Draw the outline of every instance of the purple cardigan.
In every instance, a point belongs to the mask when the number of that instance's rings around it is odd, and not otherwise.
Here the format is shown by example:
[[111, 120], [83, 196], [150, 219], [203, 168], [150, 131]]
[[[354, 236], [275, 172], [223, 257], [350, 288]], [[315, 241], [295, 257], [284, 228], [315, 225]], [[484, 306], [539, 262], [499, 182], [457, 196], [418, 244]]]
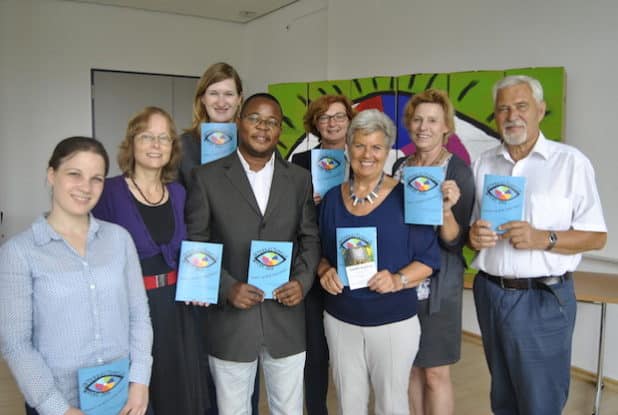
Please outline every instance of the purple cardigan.
[[121, 175], [106, 179], [103, 192], [99, 201], [92, 212], [97, 218], [118, 224], [128, 230], [134, 240], [140, 260], [162, 253], [166, 263], [173, 269], [178, 269], [178, 258], [181, 241], [186, 238], [186, 228], [184, 220], [184, 208], [186, 196], [185, 190], [180, 184], [175, 182], [166, 185], [170, 195], [174, 217], [174, 233], [171, 240], [168, 244], [157, 245], [153, 240], [140, 214], [133, 197], [123, 176]]

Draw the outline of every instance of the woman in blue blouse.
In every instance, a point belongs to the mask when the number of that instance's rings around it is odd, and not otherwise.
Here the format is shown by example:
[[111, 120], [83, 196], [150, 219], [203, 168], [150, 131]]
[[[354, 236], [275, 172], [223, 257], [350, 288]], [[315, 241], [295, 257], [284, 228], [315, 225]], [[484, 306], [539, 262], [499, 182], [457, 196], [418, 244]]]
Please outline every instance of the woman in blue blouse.
[[[320, 283], [326, 291], [324, 325], [329, 348], [334, 382], [337, 388], [341, 414], [366, 414], [368, 410], [369, 388], [373, 388], [375, 399], [375, 414], [409, 414], [408, 395], [408, 382], [410, 370], [419, 345], [420, 328], [416, 313], [416, 285], [429, 276], [440, 266], [439, 250], [434, 229], [428, 226], [405, 225], [404, 220], [403, 186], [383, 173], [384, 164], [395, 139], [395, 127], [389, 117], [377, 110], [367, 110], [359, 113], [352, 121], [347, 134], [347, 141], [352, 177], [348, 182], [328, 192], [323, 200], [320, 215], [320, 229], [323, 252], [323, 258], [318, 269]], [[336, 229], [346, 227], [375, 227], [377, 232], [377, 272], [368, 281], [367, 287], [352, 290], [343, 284], [337, 272], [337, 256], [340, 249], [336, 236]]]
[[102, 145], [92, 138], [70, 137], [60, 142], [52, 154], [47, 172], [47, 179], [52, 191], [50, 212], [39, 217], [27, 230], [7, 241], [0, 249], [0, 348], [25, 398], [27, 415], [80, 415], [77, 369], [106, 364], [121, 358], [130, 358], [128, 401], [119, 414], [143, 415], [147, 409], [151, 363], [152, 329], [136, 250], [129, 234], [122, 227], [95, 219], [90, 213], [101, 195], [109, 164], [107, 155]]

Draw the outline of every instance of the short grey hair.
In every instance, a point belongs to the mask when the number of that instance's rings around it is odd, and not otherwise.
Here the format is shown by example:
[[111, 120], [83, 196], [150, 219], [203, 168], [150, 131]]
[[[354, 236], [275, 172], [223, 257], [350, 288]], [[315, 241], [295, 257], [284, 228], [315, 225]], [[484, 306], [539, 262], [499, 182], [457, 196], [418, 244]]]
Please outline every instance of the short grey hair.
[[396, 128], [391, 118], [382, 112], [376, 109], [369, 109], [360, 112], [354, 117], [349, 126], [346, 139], [348, 146], [350, 145], [355, 134], [360, 131], [366, 134], [370, 134], [379, 131], [383, 132], [386, 139], [387, 148], [391, 149], [394, 143], [396, 136]]
[[536, 79], [529, 76], [523, 75], [510, 75], [498, 81], [493, 87], [492, 93], [494, 105], [496, 104], [497, 95], [499, 90], [520, 84], [527, 84], [530, 88], [532, 92], [533, 97], [537, 103], [537, 104], [541, 104], [543, 101], [543, 89], [541, 83]]

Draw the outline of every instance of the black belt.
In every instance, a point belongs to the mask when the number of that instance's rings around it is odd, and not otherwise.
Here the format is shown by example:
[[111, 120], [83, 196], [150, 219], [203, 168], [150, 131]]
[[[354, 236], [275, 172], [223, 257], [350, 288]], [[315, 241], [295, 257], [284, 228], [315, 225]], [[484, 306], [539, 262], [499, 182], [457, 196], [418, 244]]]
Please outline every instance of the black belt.
[[479, 274], [504, 289], [522, 290], [533, 289], [546, 289], [550, 286], [562, 283], [571, 279], [572, 273], [568, 272], [560, 276], [552, 276], [529, 278], [507, 278], [491, 275], [480, 270]]

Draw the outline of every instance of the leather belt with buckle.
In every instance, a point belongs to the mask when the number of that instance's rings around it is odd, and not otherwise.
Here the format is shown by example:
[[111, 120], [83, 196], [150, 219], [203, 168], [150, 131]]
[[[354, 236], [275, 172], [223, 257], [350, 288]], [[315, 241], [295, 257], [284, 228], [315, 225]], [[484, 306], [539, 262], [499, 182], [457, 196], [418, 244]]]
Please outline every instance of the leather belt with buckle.
[[550, 286], [562, 283], [571, 279], [571, 273], [568, 272], [561, 276], [551, 276], [528, 278], [509, 278], [496, 276], [488, 274], [480, 270], [479, 274], [504, 289], [522, 290], [533, 289], [545, 289]]

